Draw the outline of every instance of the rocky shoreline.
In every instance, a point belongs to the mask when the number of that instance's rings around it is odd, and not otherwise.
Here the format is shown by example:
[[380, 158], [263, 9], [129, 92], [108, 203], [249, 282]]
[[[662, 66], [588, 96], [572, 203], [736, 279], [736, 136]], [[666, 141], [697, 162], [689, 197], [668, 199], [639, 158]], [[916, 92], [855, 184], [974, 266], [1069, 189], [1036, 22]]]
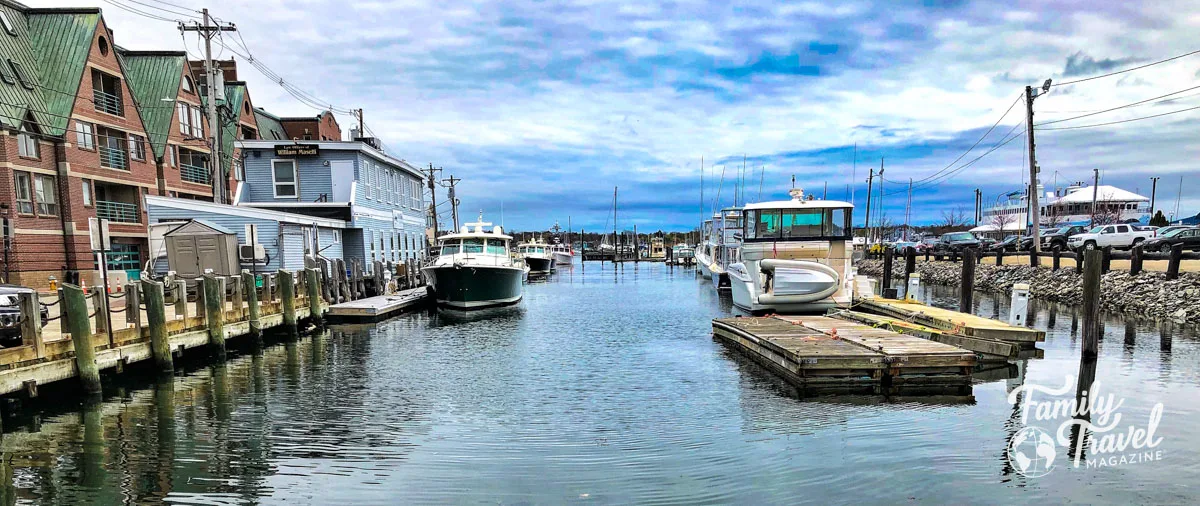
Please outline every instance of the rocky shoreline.
[[[1167, 280], [1163, 273], [1147, 272], [1132, 277], [1127, 271], [1111, 271], [1103, 275], [1101, 282], [1101, 307], [1103, 311], [1120, 312], [1146, 317], [1171, 320], [1181, 323], [1200, 323], [1200, 274], [1184, 273], [1174, 280]], [[1011, 265], [998, 266], [976, 265], [975, 288], [981, 291], [1008, 294], [1015, 283], [1026, 283], [1030, 285], [1030, 296], [1038, 299], [1080, 306], [1082, 297], [1082, 277], [1072, 269], [1061, 269], [1057, 271], [1029, 266]], [[960, 286], [961, 266], [953, 262], [918, 262], [917, 269], [924, 283]], [[856, 264], [860, 273], [877, 277], [882, 274], [882, 260], [863, 260]], [[894, 277], [899, 278], [904, 275], [904, 262], [899, 260], [893, 264]]]

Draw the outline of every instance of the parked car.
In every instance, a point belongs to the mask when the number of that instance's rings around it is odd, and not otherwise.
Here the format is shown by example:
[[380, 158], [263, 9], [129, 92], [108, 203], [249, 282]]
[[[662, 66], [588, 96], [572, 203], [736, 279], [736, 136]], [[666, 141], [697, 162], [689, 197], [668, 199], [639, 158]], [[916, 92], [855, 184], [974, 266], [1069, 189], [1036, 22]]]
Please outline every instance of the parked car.
[[968, 248], [979, 248], [981, 243], [971, 232], [955, 232], [942, 235], [934, 247], [934, 251], [942, 254], [951, 253], [959, 253]]
[[1017, 246], [1021, 236], [1013, 235], [1009, 235], [1002, 240], [991, 245], [988, 249], [992, 251], [1016, 251]]
[[992, 246], [998, 243], [996, 239], [989, 237], [979, 237], [980, 244], [980, 248], [984, 250], [988, 250]]
[[[21, 342], [21, 333], [20, 324], [22, 320], [19, 304], [19, 293], [34, 293], [33, 289], [27, 287], [16, 285], [0, 284], [0, 342], [7, 345]], [[40, 303], [41, 325], [46, 326], [49, 315], [47, 306]]]
[[1077, 226], [1063, 226], [1057, 229], [1050, 231], [1041, 237], [1042, 248], [1052, 250], [1056, 249], [1061, 250], [1068, 249], [1068, 239], [1073, 236], [1086, 232], [1085, 227]]
[[912, 241], [897, 241], [897, 242], [890, 244], [896, 254], [900, 254], [904, 253], [905, 248], [912, 247], [915, 249], [920, 244]]
[[918, 252], [932, 251], [936, 245], [940, 237], [934, 236], [926, 236], [921, 239], [918, 244]]
[[1068, 239], [1068, 246], [1075, 250], [1089, 250], [1098, 248], [1111, 247], [1118, 249], [1129, 249], [1133, 246], [1153, 237], [1153, 231], [1138, 230], [1133, 226], [1126, 224], [1115, 224], [1113, 225], [1103, 225], [1095, 227], [1086, 233], [1078, 234]]
[[1164, 233], [1159, 236], [1146, 240], [1143, 244], [1144, 251], [1155, 251], [1165, 253], [1170, 252], [1172, 248], [1175, 244], [1182, 244], [1184, 250], [1200, 251], [1200, 229], [1187, 227], [1183, 228], [1175, 228]]
[[1160, 227], [1156, 232], [1155, 237], [1161, 237], [1173, 230], [1184, 229], [1190, 229], [1196, 227], [1185, 225], [1169, 225], [1171, 226]]

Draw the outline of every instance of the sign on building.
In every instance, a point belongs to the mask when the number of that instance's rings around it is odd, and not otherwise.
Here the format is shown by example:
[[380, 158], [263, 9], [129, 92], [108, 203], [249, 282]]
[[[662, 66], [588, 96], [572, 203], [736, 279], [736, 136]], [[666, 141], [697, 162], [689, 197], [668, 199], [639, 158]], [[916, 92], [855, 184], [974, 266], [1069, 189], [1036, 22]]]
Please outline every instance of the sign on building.
[[315, 144], [289, 144], [285, 145], [276, 145], [274, 148], [275, 152], [275, 156], [282, 157], [312, 157], [319, 156], [319, 146]]

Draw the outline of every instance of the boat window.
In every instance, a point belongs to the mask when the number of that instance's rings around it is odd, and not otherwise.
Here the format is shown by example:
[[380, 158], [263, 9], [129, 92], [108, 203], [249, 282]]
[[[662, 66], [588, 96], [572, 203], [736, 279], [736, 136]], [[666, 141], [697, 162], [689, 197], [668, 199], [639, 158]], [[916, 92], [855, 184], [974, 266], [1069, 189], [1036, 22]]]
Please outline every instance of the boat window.
[[780, 233], [780, 211], [776, 210], [761, 210], [759, 214], [755, 227], [755, 236], [758, 238], [778, 238]]
[[793, 238], [816, 237], [820, 237], [822, 233], [822, 224], [824, 216], [824, 211], [820, 209], [804, 209], [800, 210], [788, 210], [783, 212], [782, 217], [781, 234], [783, 239]]
[[504, 255], [506, 252], [506, 242], [502, 240], [498, 239], [487, 239], [487, 253], [491, 254]]
[[825, 235], [835, 237], [846, 237], [849, 226], [849, 214], [847, 209], [841, 208], [829, 209], [828, 229]]
[[484, 239], [476, 238], [463, 239], [463, 253], [483, 253], [484, 249]]
[[452, 242], [448, 241], [443, 243], [441, 251], [441, 255], [451, 255], [459, 253], [460, 249], [459, 241], [454, 241]]
[[745, 222], [746, 226], [744, 226], [743, 235], [745, 239], [753, 239], [757, 238], [757, 210], [747, 210], [745, 213]]

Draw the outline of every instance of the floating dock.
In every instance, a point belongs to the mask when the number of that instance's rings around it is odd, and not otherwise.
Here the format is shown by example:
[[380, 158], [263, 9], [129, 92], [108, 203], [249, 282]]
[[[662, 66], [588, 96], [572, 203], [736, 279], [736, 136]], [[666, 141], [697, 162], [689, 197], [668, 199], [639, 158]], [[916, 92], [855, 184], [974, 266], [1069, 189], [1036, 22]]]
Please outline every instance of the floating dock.
[[717, 319], [712, 321], [714, 337], [731, 345], [735, 350], [776, 373], [805, 394], [856, 394], [901, 395], [946, 394], [970, 396], [971, 373], [977, 362], [975, 354], [964, 349], [851, 321], [821, 316], [773, 316]]
[[400, 291], [396, 294], [370, 297], [346, 302], [329, 306], [324, 316], [332, 321], [371, 322], [382, 320], [419, 306], [428, 301], [429, 295], [427, 287], [423, 286]]
[[1033, 329], [1011, 325], [995, 320], [961, 312], [938, 308], [911, 301], [871, 297], [858, 299], [855, 306], [865, 311], [890, 317], [956, 335], [974, 338], [982, 338], [1001, 341], [1032, 344], [1045, 341], [1045, 332]]

